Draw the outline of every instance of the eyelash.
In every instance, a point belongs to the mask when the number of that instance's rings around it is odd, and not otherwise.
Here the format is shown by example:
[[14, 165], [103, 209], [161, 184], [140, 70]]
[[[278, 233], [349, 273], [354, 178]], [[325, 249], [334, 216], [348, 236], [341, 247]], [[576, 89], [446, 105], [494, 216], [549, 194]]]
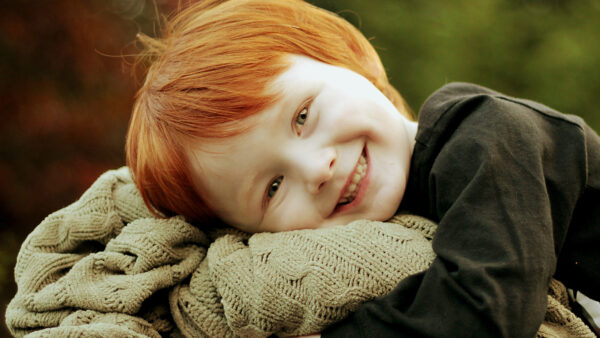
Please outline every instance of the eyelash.
[[[302, 129], [308, 120], [310, 103], [311, 102], [304, 104], [302, 108], [299, 112], [295, 114], [293, 122], [294, 128], [298, 136], [302, 133]], [[274, 197], [276, 193], [281, 185], [283, 180], [283, 176], [279, 176], [272, 180], [269, 184], [266, 191], [265, 198], [265, 202], [267, 202]], [[303, 119], [300, 122], [299, 119]]]

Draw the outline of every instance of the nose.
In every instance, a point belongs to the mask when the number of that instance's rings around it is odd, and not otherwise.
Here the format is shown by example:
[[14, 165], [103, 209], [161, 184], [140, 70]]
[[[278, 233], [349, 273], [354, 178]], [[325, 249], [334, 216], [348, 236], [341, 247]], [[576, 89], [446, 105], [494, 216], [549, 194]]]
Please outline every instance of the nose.
[[316, 194], [320, 192], [326, 184], [333, 176], [337, 154], [334, 148], [328, 148], [321, 151], [315, 152], [312, 155], [308, 154], [301, 159], [299, 165], [300, 175], [305, 182], [308, 190], [311, 194]]

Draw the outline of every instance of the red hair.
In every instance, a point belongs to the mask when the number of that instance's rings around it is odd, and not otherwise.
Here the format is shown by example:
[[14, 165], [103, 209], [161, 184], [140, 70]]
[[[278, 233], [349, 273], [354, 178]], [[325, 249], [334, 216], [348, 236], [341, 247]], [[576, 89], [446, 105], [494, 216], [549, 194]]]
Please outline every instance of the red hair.
[[137, 94], [129, 127], [126, 146], [127, 162], [146, 205], [157, 215], [182, 215], [191, 221], [205, 221], [214, 219], [215, 215], [195, 187], [186, 150], [191, 141], [201, 138], [223, 138], [242, 132], [232, 121], [238, 121], [265, 109], [276, 100], [276, 95], [267, 93], [266, 87], [289, 66], [282, 57], [291, 54], [304, 55], [328, 64], [345, 67], [360, 74], [372, 82], [404, 114], [410, 117], [410, 109], [400, 95], [389, 83], [379, 57], [371, 45], [361, 33], [346, 21], [334, 14], [299, 0], [206, 0], [197, 3], [182, 11], [169, 23], [162, 41], [143, 37], [143, 41], [157, 56], [147, 73], [145, 82]]

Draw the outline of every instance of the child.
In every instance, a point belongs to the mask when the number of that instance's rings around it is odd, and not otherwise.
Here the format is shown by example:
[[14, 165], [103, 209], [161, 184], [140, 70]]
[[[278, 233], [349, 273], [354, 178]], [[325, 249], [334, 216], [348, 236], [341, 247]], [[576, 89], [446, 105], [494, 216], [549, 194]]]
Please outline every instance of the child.
[[410, 120], [411, 111], [387, 80], [379, 58], [368, 41], [345, 20], [297, 0], [202, 1], [181, 13], [173, 22], [164, 41], [147, 40], [158, 54], [137, 97], [127, 140], [128, 163], [146, 204], [157, 213], [183, 215], [196, 222], [222, 221], [248, 232], [277, 231], [338, 225], [362, 218], [383, 221], [402, 209], [440, 222], [432, 245], [437, 257], [427, 270], [404, 280], [387, 296], [362, 306], [353, 316], [323, 332], [327, 336], [533, 336], [544, 317], [548, 284], [553, 276], [567, 286], [599, 301], [600, 268], [596, 243], [600, 237], [600, 138], [580, 118], [564, 115], [535, 102], [512, 98], [477, 85], [449, 84], [431, 95], [420, 110], [418, 124]]

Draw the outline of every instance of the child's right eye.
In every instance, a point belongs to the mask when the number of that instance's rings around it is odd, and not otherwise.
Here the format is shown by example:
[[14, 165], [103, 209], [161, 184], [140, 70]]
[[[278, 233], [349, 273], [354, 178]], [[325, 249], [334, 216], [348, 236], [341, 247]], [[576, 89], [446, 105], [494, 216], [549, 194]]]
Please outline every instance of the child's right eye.
[[282, 182], [283, 178], [283, 176], [280, 176], [276, 178], [269, 184], [267, 192], [267, 199], [271, 199], [275, 194], [279, 188]]

